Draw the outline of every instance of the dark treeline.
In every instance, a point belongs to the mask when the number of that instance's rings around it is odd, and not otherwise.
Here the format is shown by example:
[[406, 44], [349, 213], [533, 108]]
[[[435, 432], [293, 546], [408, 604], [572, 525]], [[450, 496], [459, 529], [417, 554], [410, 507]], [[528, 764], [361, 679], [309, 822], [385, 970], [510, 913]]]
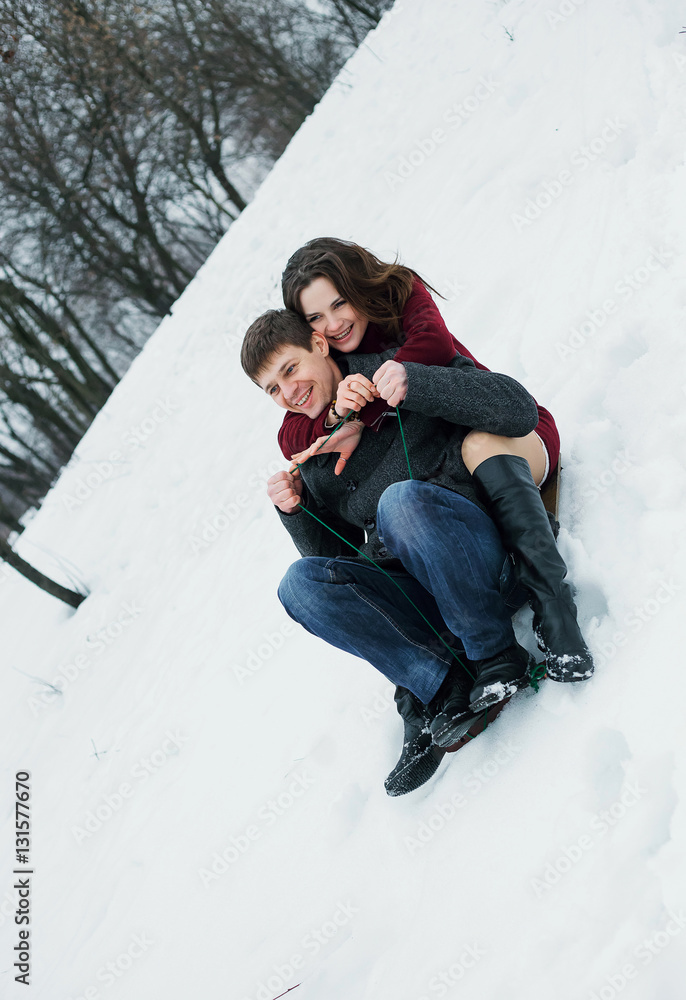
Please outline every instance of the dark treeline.
[[12, 531], [21, 531], [20, 515], [40, 501], [139, 349], [248, 201], [255, 186], [314, 107], [346, 59], [391, 4], [391, 0], [322, 0], [318, 2], [222, 0], [50, 0], [0, 0], [0, 523], [0, 557]]

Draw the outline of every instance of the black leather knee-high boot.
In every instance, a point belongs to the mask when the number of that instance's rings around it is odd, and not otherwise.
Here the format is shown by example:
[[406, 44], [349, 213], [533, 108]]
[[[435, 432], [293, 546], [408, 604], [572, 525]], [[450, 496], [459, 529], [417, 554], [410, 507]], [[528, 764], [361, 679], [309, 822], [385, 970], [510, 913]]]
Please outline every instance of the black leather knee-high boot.
[[567, 568], [558, 550], [548, 516], [526, 460], [520, 456], [498, 455], [485, 460], [474, 471], [473, 478], [480, 486], [488, 502], [489, 511], [499, 529], [506, 548], [514, 555], [518, 579], [528, 592], [534, 615], [534, 626], [539, 644], [545, 653], [548, 677], [557, 681], [582, 681], [593, 674], [593, 660], [579, 629], [572, 591], [565, 579]]

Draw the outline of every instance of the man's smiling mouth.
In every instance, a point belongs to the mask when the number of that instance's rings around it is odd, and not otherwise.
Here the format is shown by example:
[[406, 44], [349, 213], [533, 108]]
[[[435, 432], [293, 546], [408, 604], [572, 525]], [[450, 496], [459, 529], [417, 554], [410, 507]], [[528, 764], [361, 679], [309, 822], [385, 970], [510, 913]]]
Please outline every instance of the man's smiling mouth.
[[300, 406], [304, 405], [308, 401], [313, 390], [313, 387], [311, 386], [302, 397], [294, 402], [293, 406]]

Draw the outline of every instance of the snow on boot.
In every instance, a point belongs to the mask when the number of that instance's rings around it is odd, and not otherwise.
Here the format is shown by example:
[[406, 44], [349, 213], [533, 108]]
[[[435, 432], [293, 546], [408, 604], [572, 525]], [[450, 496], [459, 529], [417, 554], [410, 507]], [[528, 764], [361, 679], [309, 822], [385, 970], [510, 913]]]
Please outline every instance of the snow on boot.
[[535, 660], [523, 647], [516, 643], [498, 654], [476, 661], [477, 676], [470, 695], [470, 707], [472, 712], [477, 714], [510, 696], [528, 683], [531, 669], [536, 665]]
[[[592, 676], [594, 669], [593, 659], [579, 631], [575, 605], [570, 592], [570, 596], [538, 602], [530, 601], [534, 612], [534, 620], [533, 625], [538, 645], [545, 654], [546, 676], [552, 680], [562, 682], [574, 682], [586, 680]], [[578, 632], [579, 642], [574, 646], [570, 641], [570, 637]], [[572, 650], [571, 652], [561, 652], [565, 649]]]
[[568, 570], [557, 548], [551, 523], [531, 474], [528, 462], [520, 456], [498, 455], [485, 460], [474, 471], [473, 478], [480, 486], [488, 502], [489, 511], [499, 529], [507, 549], [513, 554], [518, 580], [528, 592], [534, 615], [534, 627], [539, 644], [545, 655], [547, 674], [552, 680], [569, 682], [585, 680], [592, 675], [594, 668], [592, 657], [580, 632], [571, 587], [564, 581]]
[[477, 717], [470, 707], [469, 694], [475, 675], [475, 667], [469, 660], [471, 675], [463, 667], [452, 664], [438, 692], [427, 706], [434, 717], [429, 727], [434, 744], [439, 747], [449, 747], [459, 741], [476, 721]]
[[426, 707], [409, 690], [397, 686], [395, 696], [396, 705], [404, 723], [403, 747], [398, 762], [385, 780], [384, 785], [389, 796], [399, 796], [414, 791], [430, 779], [435, 773], [446, 751], [433, 745], [428, 722], [432, 718]]

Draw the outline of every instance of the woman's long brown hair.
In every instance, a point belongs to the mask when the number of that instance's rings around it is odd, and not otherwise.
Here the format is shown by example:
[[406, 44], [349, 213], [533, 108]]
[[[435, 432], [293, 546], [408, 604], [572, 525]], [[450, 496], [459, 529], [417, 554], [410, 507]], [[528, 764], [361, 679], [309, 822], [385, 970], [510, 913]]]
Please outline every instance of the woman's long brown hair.
[[401, 321], [404, 308], [411, 293], [414, 280], [418, 279], [435, 294], [439, 294], [413, 270], [396, 262], [384, 263], [368, 250], [354, 243], [331, 237], [319, 237], [308, 242], [291, 256], [282, 275], [283, 300], [286, 308], [304, 315], [300, 302], [300, 293], [318, 277], [328, 278], [342, 297], [359, 313], [371, 321], [385, 326], [397, 339], [402, 332]]

